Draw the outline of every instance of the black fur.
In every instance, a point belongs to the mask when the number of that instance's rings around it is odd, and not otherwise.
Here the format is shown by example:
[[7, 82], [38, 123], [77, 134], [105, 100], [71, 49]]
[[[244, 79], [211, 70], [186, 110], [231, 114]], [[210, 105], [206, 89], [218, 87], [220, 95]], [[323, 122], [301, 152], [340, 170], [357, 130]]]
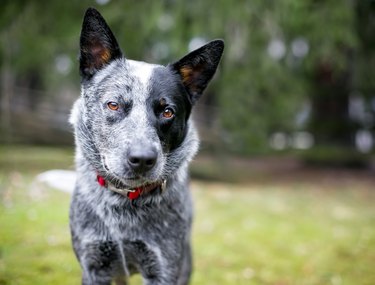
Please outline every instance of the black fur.
[[[82, 26], [82, 30], [80, 40], [80, 73], [83, 80], [89, 79], [106, 64], [115, 59], [122, 57], [122, 53], [115, 37], [103, 18], [98, 11], [92, 8], [88, 8], [85, 14]], [[104, 55], [107, 55], [104, 59]]]

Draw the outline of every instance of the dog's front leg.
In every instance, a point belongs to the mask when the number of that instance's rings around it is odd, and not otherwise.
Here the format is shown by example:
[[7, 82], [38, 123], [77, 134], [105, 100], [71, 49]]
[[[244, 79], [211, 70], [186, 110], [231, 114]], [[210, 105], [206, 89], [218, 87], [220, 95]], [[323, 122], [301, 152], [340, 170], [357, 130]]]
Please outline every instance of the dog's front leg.
[[146, 285], [178, 285], [176, 276], [172, 277], [173, 276], [160, 278], [160, 275], [159, 277], [153, 278], [144, 278], [143, 280], [143, 284]]
[[106, 276], [101, 276], [96, 273], [96, 272], [89, 271], [85, 271], [83, 272], [82, 281], [82, 285], [110, 285], [111, 283], [111, 279], [108, 275]]
[[[83, 270], [82, 281], [82, 285], [110, 285], [115, 276], [121, 276], [125, 274], [122, 269], [119, 259], [118, 247], [116, 243], [112, 241], [95, 241], [85, 244], [83, 252], [84, 252], [81, 258], [81, 265]], [[117, 283], [120, 284], [127, 284], [126, 283]]]
[[[182, 270], [183, 259], [181, 258], [183, 255], [182, 248], [178, 246], [177, 247], [175, 242], [171, 243], [158, 242], [157, 245], [146, 242], [143, 240], [137, 240], [129, 241], [130, 240], [124, 242], [125, 251], [129, 252], [133, 261], [137, 266], [139, 272], [142, 276], [144, 285], [186, 285], [179, 281]], [[186, 281], [189, 278], [185, 278]]]
[[186, 242], [184, 249], [184, 255], [183, 253], [182, 263], [178, 280], [177, 285], [185, 285], [189, 284], [190, 279], [192, 271], [192, 256], [190, 242]]
[[188, 285], [190, 280], [192, 263], [191, 256], [190, 248], [188, 245], [182, 259], [176, 260], [170, 260], [160, 268], [159, 274], [155, 276], [146, 276], [146, 278], [142, 272], [144, 279], [144, 284], [147, 285]]

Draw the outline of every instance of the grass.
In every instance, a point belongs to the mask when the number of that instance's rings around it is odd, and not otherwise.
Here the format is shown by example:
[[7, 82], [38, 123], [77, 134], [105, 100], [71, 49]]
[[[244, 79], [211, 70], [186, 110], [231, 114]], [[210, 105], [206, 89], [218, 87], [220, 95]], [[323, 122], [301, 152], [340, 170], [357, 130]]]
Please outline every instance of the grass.
[[[274, 176], [267, 178], [265, 173], [260, 182], [238, 184], [192, 181], [192, 191], [195, 202], [195, 217], [193, 237], [195, 267], [192, 285], [235, 284], [304, 285], [326, 284], [339, 285], [343, 284], [364, 285], [375, 284], [375, 194], [373, 180], [365, 179], [356, 172], [342, 176], [326, 176], [318, 174], [305, 180], [297, 179], [272, 180]], [[72, 168], [72, 151], [68, 149], [0, 147], [0, 285], [53, 284], [80, 284], [80, 269], [71, 249], [68, 222], [69, 195], [35, 183], [34, 178], [38, 172], [54, 167]], [[140, 277], [131, 277], [132, 284], [141, 284]]]
[[365, 190], [335, 189], [334, 190], [309, 188], [305, 186], [292, 188], [288, 186], [276, 187], [241, 187], [229, 185], [196, 184], [196, 193], [197, 215], [194, 239], [195, 245], [197, 270], [195, 277], [196, 284], [375, 284], [375, 272], [373, 265], [375, 260], [374, 195]]

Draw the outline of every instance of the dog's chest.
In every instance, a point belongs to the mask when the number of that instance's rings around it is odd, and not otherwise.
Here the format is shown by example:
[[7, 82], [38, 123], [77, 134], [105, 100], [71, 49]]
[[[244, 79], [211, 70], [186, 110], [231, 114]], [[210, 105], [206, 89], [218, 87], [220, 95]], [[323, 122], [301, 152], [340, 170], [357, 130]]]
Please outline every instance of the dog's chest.
[[160, 244], [164, 243], [168, 239], [184, 239], [184, 236], [189, 227], [191, 219], [191, 206], [187, 198], [184, 202], [175, 198], [173, 202], [162, 200], [157, 203], [134, 205], [129, 201], [125, 201], [126, 197], [121, 197], [107, 193], [103, 193], [102, 197], [98, 199], [99, 203], [94, 209], [114, 239], [119, 240], [142, 240], [146, 237], [151, 240]]

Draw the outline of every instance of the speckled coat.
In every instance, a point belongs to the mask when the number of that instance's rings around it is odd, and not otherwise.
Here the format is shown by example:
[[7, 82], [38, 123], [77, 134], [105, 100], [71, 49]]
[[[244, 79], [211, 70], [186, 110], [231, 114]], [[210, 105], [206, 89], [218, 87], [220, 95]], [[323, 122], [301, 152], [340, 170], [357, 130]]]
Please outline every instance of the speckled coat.
[[[127, 284], [127, 276], [137, 272], [141, 273], [145, 284], [188, 284], [191, 272], [191, 258], [190, 237], [192, 218], [192, 205], [188, 184], [188, 165], [197, 151], [199, 142], [190, 114], [192, 108], [201, 95], [214, 74], [224, 48], [222, 40], [215, 40], [192, 52], [175, 63], [166, 66], [156, 65], [125, 59], [113, 34], [100, 14], [94, 8], [88, 8], [84, 18], [80, 41], [80, 71], [82, 80], [81, 95], [74, 105], [70, 120], [75, 129], [77, 181], [71, 204], [70, 221], [73, 247], [82, 268], [82, 284], [111, 284], [112, 280], [119, 284]], [[130, 199], [127, 193], [140, 188], [139, 197]]]

